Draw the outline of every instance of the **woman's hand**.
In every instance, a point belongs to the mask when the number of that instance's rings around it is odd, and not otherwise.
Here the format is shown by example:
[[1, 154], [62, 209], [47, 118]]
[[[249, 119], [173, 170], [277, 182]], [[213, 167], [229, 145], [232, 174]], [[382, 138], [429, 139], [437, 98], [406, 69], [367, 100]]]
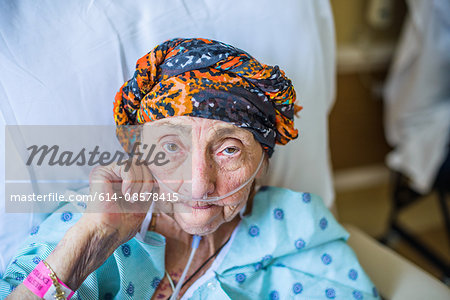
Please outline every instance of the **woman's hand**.
[[[97, 192], [97, 199], [89, 204], [87, 210], [77, 223], [69, 229], [53, 251], [46, 260], [57, 276], [61, 280], [72, 290], [77, 290], [87, 277], [104, 263], [120, 245], [132, 238], [137, 233], [146, 214], [151, 204], [150, 201], [140, 201], [132, 203], [125, 200], [125, 194], [151, 193], [153, 188], [153, 178], [147, 166], [140, 166], [134, 165], [126, 172], [124, 166], [113, 165], [94, 168], [90, 175], [90, 192], [93, 197]], [[10, 299], [39, 299], [22, 284], [7, 298]], [[100, 193], [103, 197], [103, 201], [99, 201]], [[111, 201], [104, 200], [109, 198]]]
[[141, 166], [134, 164], [127, 171], [125, 166], [119, 166], [113, 163], [112, 165], [94, 168], [90, 175], [90, 191], [91, 197], [95, 198], [93, 202], [89, 203], [86, 211], [80, 221], [107, 232], [114, 232], [117, 238], [121, 244], [129, 240], [138, 232], [148, 210], [151, 204], [149, 193], [152, 193], [154, 180], [149, 169], [145, 165]]
[[[135, 236], [139, 229], [151, 204], [149, 201], [140, 201], [132, 203], [126, 200], [132, 194], [151, 193], [153, 188], [153, 178], [147, 166], [133, 164], [129, 170], [125, 170], [125, 166], [120, 166], [114, 164], [107, 166], [97, 167], [93, 169], [90, 175], [90, 195], [98, 198], [89, 203], [86, 211], [80, 219], [67, 233], [49, 257], [47, 261], [60, 279], [73, 289], [77, 289], [89, 274], [102, 265], [115, 250], [119, 246]], [[100, 202], [100, 197], [104, 198]]]

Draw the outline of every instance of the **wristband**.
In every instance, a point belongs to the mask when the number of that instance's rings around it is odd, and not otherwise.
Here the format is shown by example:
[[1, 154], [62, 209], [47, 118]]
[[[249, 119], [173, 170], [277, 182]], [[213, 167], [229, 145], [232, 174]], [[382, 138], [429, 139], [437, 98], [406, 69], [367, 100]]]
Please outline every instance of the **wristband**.
[[[71, 289], [64, 284], [59, 278], [57, 281], [60, 285], [59, 290], [60, 288], [59, 293], [57, 290], [55, 286], [56, 285], [51, 285], [49, 289], [46, 293], [44, 297], [45, 300], [56, 299], [60, 300], [61, 299], [65, 299], [70, 300], [74, 293]], [[65, 292], [62, 295], [61, 292]]]
[[62, 281], [58, 279], [53, 271], [47, 263], [42, 260], [31, 273], [27, 277], [24, 281], [24, 285], [32, 292], [39, 297], [45, 299], [69, 299], [73, 296], [74, 292], [69, 289]]

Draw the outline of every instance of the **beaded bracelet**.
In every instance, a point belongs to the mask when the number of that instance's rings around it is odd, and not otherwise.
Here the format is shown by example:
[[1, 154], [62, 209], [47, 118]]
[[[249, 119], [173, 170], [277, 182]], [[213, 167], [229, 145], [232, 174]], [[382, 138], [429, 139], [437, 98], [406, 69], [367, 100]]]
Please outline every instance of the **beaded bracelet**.
[[48, 264], [48, 263], [42, 260], [36, 267], [27, 277], [24, 282], [24, 285], [32, 292], [39, 297], [48, 300], [53, 299], [62, 300], [69, 299], [73, 296], [74, 292], [69, 288], [60, 280], [59, 280], [54, 272]]

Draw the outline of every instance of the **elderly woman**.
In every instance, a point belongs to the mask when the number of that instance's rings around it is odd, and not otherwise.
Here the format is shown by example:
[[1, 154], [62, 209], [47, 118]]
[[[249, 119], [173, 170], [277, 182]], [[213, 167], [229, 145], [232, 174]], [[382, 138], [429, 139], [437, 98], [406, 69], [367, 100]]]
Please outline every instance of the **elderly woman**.
[[[91, 174], [91, 193], [98, 192], [123, 195], [155, 192], [175, 196], [170, 203], [159, 204], [136, 203], [138, 209], [119, 213], [106, 209], [92, 213], [78, 213], [79, 207], [70, 203], [63, 206], [33, 231], [26, 246], [9, 266], [0, 283], [0, 296], [10, 295], [8, 299], [114, 299], [257, 299], [378, 299], [376, 289], [365, 274], [352, 251], [345, 243], [348, 235], [336, 221], [317, 196], [273, 187], [255, 188], [254, 180], [263, 174], [276, 143], [285, 144], [298, 136], [293, 124], [294, 112], [299, 110], [295, 103], [295, 93], [290, 81], [279, 68], [261, 64], [245, 52], [220, 42], [203, 39], [174, 39], [161, 44], [139, 60], [133, 78], [123, 85], [116, 97], [113, 114], [117, 125], [141, 125], [158, 130], [140, 131], [140, 141], [157, 141], [157, 147], [167, 155], [167, 163], [158, 167], [136, 164], [127, 171], [117, 164], [95, 168]], [[126, 134], [117, 134], [125, 146], [132, 138]]]

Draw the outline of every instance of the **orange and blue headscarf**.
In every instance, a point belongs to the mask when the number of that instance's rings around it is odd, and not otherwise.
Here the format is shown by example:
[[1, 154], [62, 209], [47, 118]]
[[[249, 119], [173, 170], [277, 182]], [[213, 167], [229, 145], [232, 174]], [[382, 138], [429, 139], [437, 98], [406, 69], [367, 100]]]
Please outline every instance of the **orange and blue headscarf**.
[[191, 116], [225, 121], [252, 132], [256, 139], [271, 157], [275, 144], [285, 144], [298, 136], [298, 132], [294, 127], [294, 114], [302, 108], [294, 104], [296, 96], [292, 83], [278, 66], [269, 66], [260, 63], [246, 52], [224, 43], [206, 39], [186, 39], [176, 38], [162, 43], [137, 61], [134, 76], [121, 87], [115, 98], [114, 109], [114, 118], [117, 125], [135, 125], [173, 116]]

